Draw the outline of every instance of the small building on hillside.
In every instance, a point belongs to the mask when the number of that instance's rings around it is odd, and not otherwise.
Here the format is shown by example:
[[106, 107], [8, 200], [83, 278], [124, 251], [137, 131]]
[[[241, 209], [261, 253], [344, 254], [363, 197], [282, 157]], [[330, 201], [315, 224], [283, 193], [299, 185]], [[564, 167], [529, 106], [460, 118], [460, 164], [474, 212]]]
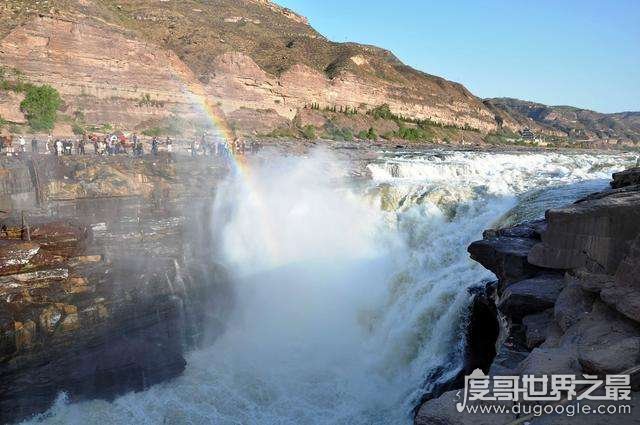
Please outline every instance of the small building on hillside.
[[520, 134], [523, 139], [528, 140], [534, 140], [535, 138], [535, 134], [527, 127], [524, 128], [524, 129], [520, 131]]

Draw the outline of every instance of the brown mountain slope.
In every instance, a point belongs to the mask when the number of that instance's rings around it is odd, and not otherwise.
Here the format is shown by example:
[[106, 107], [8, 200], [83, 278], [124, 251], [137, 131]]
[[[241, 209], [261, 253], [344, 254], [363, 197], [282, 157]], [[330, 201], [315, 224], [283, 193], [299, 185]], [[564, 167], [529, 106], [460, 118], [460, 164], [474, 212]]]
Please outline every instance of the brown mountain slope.
[[[418, 136], [438, 140], [476, 140], [483, 134], [504, 130], [513, 134], [528, 126], [538, 133], [565, 139], [613, 139], [629, 142], [638, 140], [638, 116], [631, 114], [598, 114], [594, 112], [501, 99], [480, 100], [459, 84], [415, 70], [403, 64], [390, 52], [373, 46], [329, 41], [310, 26], [305, 18], [268, 0], [47, 0], [4, 0], [0, 5], [0, 65], [6, 70], [18, 69], [20, 78], [39, 84], [50, 84], [58, 89], [64, 99], [63, 120], [66, 124], [55, 131], [70, 132], [72, 127], [115, 127], [133, 130], [174, 131], [196, 130], [211, 125], [210, 114], [202, 110], [203, 97], [213, 106], [214, 114], [224, 118], [238, 133], [263, 134], [276, 131], [293, 134], [313, 116], [319, 127], [358, 130], [373, 128], [380, 133], [399, 129], [394, 122], [373, 122], [361, 114], [386, 103], [395, 115], [447, 125], [447, 132], [432, 126]], [[0, 90], [0, 117], [15, 123], [25, 122], [18, 106], [23, 94]], [[325, 108], [360, 112], [358, 119], [324, 112]], [[471, 134], [454, 128], [471, 128], [481, 131]], [[311, 105], [320, 110], [309, 113]]]
[[604, 114], [593, 111], [566, 106], [549, 106], [537, 103], [508, 98], [485, 99], [484, 104], [506, 123], [515, 126], [528, 127], [541, 133], [552, 134], [577, 140], [602, 140], [611, 139], [634, 143], [640, 142], [640, 112], [627, 112], [611, 114]]
[[[19, 69], [29, 81], [54, 85], [63, 95], [68, 111], [85, 118], [88, 123], [142, 128], [173, 117], [193, 121], [199, 111], [190, 91], [195, 85], [234, 123], [234, 117], [253, 115], [253, 121], [263, 123], [256, 131], [263, 131], [291, 122], [301, 109], [312, 104], [332, 108], [354, 108], [364, 112], [387, 102], [395, 114], [462, 127], [471, 127], [487, 132], [496, 128], [493, 114], [461, 85], [411, 69], [403, 64], [389, 52], [375, 47], [328, 41], [307, 24], [305, 18], [265, 0], [51, 0], [46, 3], [34, 0], [7, 0], [0, 9], [0, 61], [4, 67]], [[0, 96], [0, 114], [14, 107], [18, 99]]]

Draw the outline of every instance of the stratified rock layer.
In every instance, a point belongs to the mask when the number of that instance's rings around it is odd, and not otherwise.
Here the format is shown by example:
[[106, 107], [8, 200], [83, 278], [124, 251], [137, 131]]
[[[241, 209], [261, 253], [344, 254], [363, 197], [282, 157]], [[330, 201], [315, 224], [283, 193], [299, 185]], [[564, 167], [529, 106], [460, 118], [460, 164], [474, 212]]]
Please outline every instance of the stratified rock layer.
[[[67, 393], [71, 401], [100, 398], [108, 400], [129, 391], [138, 391], [179, 375], [185, 367], [184, 351], [203, 340], [203, 323], [207, 323], [207, 338], [214, 338], [222, 328], [223, 313], [231, 304], [224, 271], [213, 260], [210, 223], [207, 206], [211, 201], [217, 168], [211, 161], [192, 160], [180, 165], [161, 157], [138, 158], [70, 157], [58, 160], [41, 159], [39, 165], [42, 188], [39, 207], [33, 206], [26, 218], [28, 230], [20, 225], [20, 216], [11, 215], [2, 221], [8, 225], [0, 236], [0, 423], [14, 422], [47, 410], [61, 392]], [[55, 210], [60, 219], [51, 222], [49, 210]], [[35, 190], [33, 185], [24, 184], [24, 190]]]
[[[538, 375], [557, 374], [587, 374], [598, 375], [626, 373], [640, 364], [640, 190], [636, 169], [614, 175], [613, 189], [591, 195], [569, 206], [547, 211], [545, 223], [526, 223], [513, 228], [485, 232], [484, 240], [473, 243], [469, 248], [472, 257], [494, 273], [499, 278], [497, 306], [504, 323], [502, 341], [491, 368], [491, 375], [530, 374]], [[421, 405], [415, 420], [415, 424], [451, 424], [478, 423], [472, 415], [458, 415], [450, 392], [437, 399]], [[636, 424], [638, 415], [634, 412], [606, 417], [620, 424]], [[567, 417], [546, 416], [531, 419], [531, 424], [565, 424]], [[476, 419], [496, 423], [508, 423], [511, 419], [489, 417]], [[632, 381], [632, 401], [640, 398], [635, 377]], [[594, 416], [575, 415], [587, 424]]]

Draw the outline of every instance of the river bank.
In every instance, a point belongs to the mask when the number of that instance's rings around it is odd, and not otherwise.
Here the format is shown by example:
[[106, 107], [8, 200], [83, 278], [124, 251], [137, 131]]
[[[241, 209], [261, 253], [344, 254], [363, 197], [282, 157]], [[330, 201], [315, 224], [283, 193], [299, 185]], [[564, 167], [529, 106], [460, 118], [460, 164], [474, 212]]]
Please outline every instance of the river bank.
[[[611, 189], [589, 195], [572, 205], [547, 211], [545, 219], [521, 224], [514, 227], [486, 231], [482, 240], [469, 245], [470, 256], [496, 275], [498, 281], [491, 284], [501, 328], [496, 342], [497, 354], [490, 366], [483, 371], [489, 375], [508, 376], [567, 374], [573, 375], [588, 374], [603, 378], [608, 374], [627, 374], [640, 364], [640, 282], [638, 275], [640, 240], [640, 167], [614, 174]], [[422, 405], [415, 418], [415, 424], [480, 424], [511, 423], [519, 419], [514, 413], [484, 414], [459, 413], [455, 407], [459, 395], [458, 390], [452, 390]], [[631, 404], [631, 413], [606, 416], [621, 424], [638, 423], [639, 380], [637, 370], [631, 380], [631, 399], [616, 404]], [[602, 423], [602, 417], [579, 415], [573, 417], [545, 415], [528, 418], [527, 422], [533, 424], [576, 423]], [[491, 402], [474, 402], [488, 406]], [[588, 402], [595, 407], [598, 403]]]

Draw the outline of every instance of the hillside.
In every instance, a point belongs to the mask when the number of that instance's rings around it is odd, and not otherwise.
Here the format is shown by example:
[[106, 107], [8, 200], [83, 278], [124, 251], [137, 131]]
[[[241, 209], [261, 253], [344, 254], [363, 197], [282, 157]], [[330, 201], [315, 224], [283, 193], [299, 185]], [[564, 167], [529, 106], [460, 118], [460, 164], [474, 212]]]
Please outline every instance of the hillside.
[[508, 98], [485, 99], [484, 104], [498, 116], [502, 119], [505, 124], [513, 127], [528, 127], [537, 132], [556, 135], [577, 140], [601, 140], [612, 139], [635, 143], [640, 142], [640, 112], [628, 112], [608, 114], [567, 106], [549, 106], [537, 103]]
[[[185, 134], [211, 125], [211, 112], [203, 111], [202, 100], [239, 135], [294, 137], [351, 137], [358, 134], [413, 140], [478, 142], [489, 133], [518, 134], [526, 125], [561, 138], [575, 135], [543, 122], [536, 126], [502, 103], [478, 99], [460, 84], [418, 71], [403, 64], [390, 52], [374, 46], [331, 42], [313, 29], [303, 17], [268, 0], [7, 0], [0, 5], [0, 64], [4, 71], [0, 78], [0, 118], [23, 128], [26, 120], [19, 106], [25, 94], [10, 87], [21, 87], [23, 82], [54, 85], [64, 100], [55, 133], [124, 129], [153, 134]], [[609, 134], [628, 141], [627, 131], [614, 127]], [[391, 113], [373, 118], [371, 112], [385, 104]], [[612, 118], [615, 122], [631, 119]]]

